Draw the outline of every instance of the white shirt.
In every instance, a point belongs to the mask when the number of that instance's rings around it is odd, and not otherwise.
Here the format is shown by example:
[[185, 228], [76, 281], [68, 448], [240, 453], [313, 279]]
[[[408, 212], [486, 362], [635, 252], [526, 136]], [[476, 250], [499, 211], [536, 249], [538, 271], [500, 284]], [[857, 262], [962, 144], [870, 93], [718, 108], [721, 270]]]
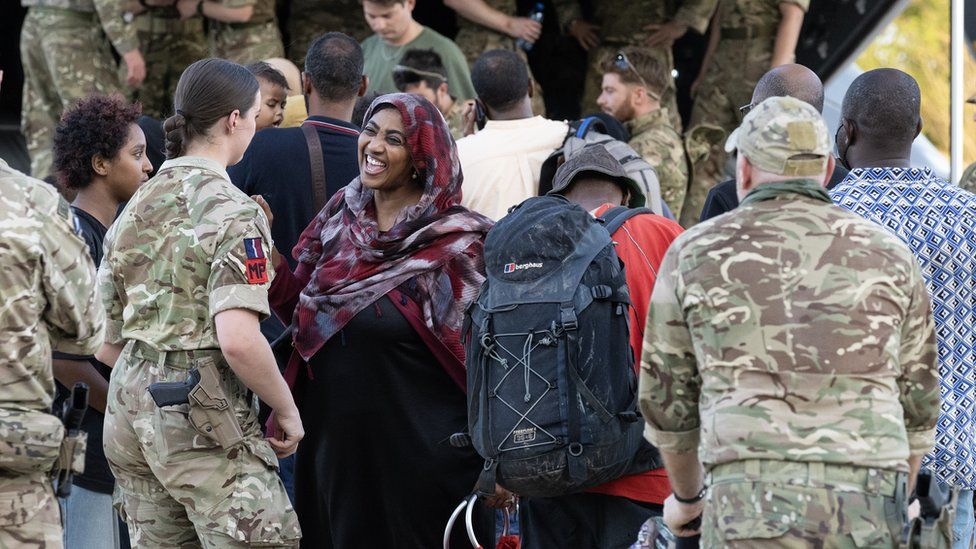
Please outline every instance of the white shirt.
[[456, 141], [463, 175], [462, 196], [462, 205], [497, 221], [506, 214], [509, 208], [537, 194], [542, 164], [554, 150], [561, 146], [568, 134], [569, 128], [567, 122], [548, 120], [539, 115], [532, 118], [504, 121], [488, 120], [484, 128], [477, 133]]

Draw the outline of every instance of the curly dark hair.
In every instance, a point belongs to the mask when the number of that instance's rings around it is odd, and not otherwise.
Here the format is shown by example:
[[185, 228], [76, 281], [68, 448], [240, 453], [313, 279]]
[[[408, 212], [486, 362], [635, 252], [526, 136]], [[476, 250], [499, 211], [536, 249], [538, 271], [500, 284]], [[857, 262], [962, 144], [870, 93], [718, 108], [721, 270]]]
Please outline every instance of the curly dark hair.
[[128, 135], [130, 125], [135, 124], [141, 114], [141, 104], [130, 103], [119, 94], [103, 95], [96, 94], [81, 99], [65, 110], [57, 127], [53, 141], [53, 163], [61, 184], [70, 189], [81, 189], [90, 185], [95, 174], [92, 165], [92, 157], [99, 155], [106, 159], [114, 158], [123, 146]]

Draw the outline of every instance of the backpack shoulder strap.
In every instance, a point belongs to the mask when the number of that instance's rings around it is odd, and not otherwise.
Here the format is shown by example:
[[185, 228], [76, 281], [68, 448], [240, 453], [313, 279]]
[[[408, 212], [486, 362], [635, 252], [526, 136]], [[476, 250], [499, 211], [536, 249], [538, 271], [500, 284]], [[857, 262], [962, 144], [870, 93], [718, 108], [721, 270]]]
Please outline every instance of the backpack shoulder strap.
[[628, 220], [638, 215], [654, 213], [647, 208], [629, 208], [625, 206], [617, 206], [608, 210], [598, 218], [603, 222], [607, 231], [612, 235]]
[[306, 140], [309, 156], [310, 168], [312, 179], [312, 195], [315, 213], [317, 213], [323, 208], [327, 201], [326, 180], [326, 176], [324, 164], [324, 154], [317, 130], [310, 124], [303, 124], [301, 128]]

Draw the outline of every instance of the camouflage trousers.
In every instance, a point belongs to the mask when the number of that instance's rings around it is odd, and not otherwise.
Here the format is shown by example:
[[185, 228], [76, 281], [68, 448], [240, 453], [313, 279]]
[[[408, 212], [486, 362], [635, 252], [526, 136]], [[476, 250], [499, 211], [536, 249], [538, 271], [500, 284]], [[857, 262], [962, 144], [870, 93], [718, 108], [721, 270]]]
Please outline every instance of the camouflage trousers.
[[50, 174], [52, 162], [51, 150], [54, 130], [59, 121], [62, 110], [75, 101], [92, 93], [109, 93], [121, 91], [110, 44], [102, 31], [96, 15], [56, 8], [30, 7], [21, 32], [20, 51], [25, 77], [22, 108], [22, 126], [31, 160], [31, 172], [34, 177], [42, 178]]
[[709, 190], [717, 183], [734, 177], [734, 169], [724, 148], [726, 138], [741, 122], [744, 115], [739, 108], [750, 103], [756, 83], [769, 68], [772, 61], [772, 43], [757, 41], [723, 39], [718, 46], [707, 72], [695, 95], [689, 129], [685, 137], [687, 151], [692, 164], [692, 178], [679, 221], [683, 227], [688, 228], [697, 223]]
[[183, 22], [177, 18], [158, 15], [151, 11], [138, 16], [135, 20], [140, 46], [146, 65], [146, 77], [142, 85], [135, 92], [133, 98], [141, 102], [143, 107], [143, 113], [156, 119], [163, 120], [173, 114], [173, 98], [178, 80], [187, 66], [207, 56], [207, 48], [202, 18], [193, 18]]
[[895, 548], [905, 521], [906, 506], [905, 485], [908, 474], [870, 468], [769, 460], [743, 460], [714, 467], [709, 474], [709, 487], [703, 519], [702, 548], [765, 548]]
[[[581, 112], [584, 116], [599, 111], [597, 100], [602, 90], [602, 78], [601, 63], [605, 59], [615, 55], [621, 49], [628, 46], [642, 48], [646, 47], [641, 43], [608, 43], [600, 46], [590, 51], [587, 72], [585, 79], [584, 90], [581, 106]], [[671, 124], [680, 136], [683, 126], [677, 104], [675, 86], [671, 85], [664, 93], [661, 100], [661, 106], [668, 109]], [[664, 63], [670, 75], [674, 66], [672, 54], [669, 50], [657, 48], [646, 48]]]
[[284, 49], [281, 34], [276, 21], [272, 20], [264, 23], [243, 23], [239, 24], [225, 23], [213, 23], [210, 35], [210, 51], [212, 56], [226, 59], [241, 64], [247, 64], [275, 57], [284, 57]]
[[[129, 341], [112, 373], [104, 427], [104, 452], [116, 479], [116, 506], [129, 527], [133, 545], [142, 548], [161, 548], [296, 547], [301, 535], [297, 517], [277, 473], [277, 460], [270, 446], [262, 437], [256, 418], [256, 402], [247, 398], [247, 390], [225, 363], [219, 350], [158, 352], [141, 343]], [[183, 381], [188, 370], [206, 360], [215, 360], [221, 373], [221, 384], [234, 409], [245, 436], [244, 443], [225, 449], [194, 429], [187, 419], [188, 404], [158, 408], [147, 391], [148, 385], [158, 381]]]
[[59, 549], [63, 547], [60, 509], [52, 488], [50, 479], [45, 473], [37, 473], [29, 475], [2, 472], [0, 476], [0, 549]]

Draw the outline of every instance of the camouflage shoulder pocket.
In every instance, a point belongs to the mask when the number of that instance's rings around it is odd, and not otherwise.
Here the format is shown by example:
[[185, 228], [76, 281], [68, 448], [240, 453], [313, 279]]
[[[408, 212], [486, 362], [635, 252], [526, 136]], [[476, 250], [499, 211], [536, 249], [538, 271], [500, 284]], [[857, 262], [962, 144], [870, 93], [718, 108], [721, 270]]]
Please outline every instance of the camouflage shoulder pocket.
[[64, 435], [64, 428], [60, 419], [51, 414], [39, 411], [16, 411], [0, 409], [0, 470], [26, 474], [51, 471], [60, 454], [61, 443]]

